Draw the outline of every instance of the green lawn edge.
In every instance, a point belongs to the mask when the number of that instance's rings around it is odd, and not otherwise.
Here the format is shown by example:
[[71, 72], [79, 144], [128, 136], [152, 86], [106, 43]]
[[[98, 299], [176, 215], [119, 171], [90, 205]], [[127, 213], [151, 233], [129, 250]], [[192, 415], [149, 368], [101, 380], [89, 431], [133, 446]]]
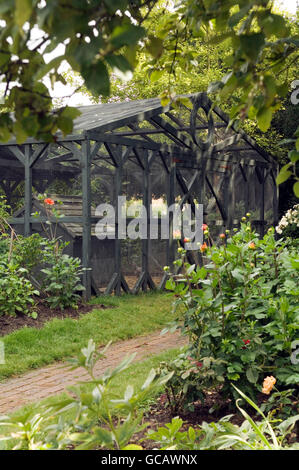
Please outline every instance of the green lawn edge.
[[90, 313], [81, 315], [79, 319], [66, 318], [62, 319], [54, 318], [39, 329], [35, 328], [23, 328], [0, 338], [4, 344], [5, 358], [5, 363], [0, 365], [0, 382], [12, 376], [21, 374], [31, 369], [35, 369], [76, 355], [87, 343], [91, 337], [99, 347], [110, 342], [125, 340], [162, 329], [172, 318], [171, 308], [172, 298], [168, 293], [150, 292], [137, 295], [125, 295], [118, 297], [100, 297], [91, 300], [91, 304], [103, 304], [114, 308], [100, 309], [95, 308]]

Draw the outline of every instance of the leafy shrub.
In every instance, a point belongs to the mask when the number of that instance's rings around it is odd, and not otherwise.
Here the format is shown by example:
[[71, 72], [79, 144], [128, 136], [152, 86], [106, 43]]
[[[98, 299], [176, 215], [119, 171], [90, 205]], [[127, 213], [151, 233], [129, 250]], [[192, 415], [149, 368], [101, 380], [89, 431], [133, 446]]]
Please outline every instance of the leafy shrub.
[[43, 261], [44, 251], [46, 240], [38, 234], [33, 234], [28, 237], [18, 235], [14, 242], [12, 257], [14, 262], [20, 266], [28, 271], [29, 275], [31, 275], [33, 270]]
[[[2, 262], [2, 289], [1, 296], [3, 304], [0, 308], [0, 314], [15, 315], [16, 311], [27, 313], [30, 311], [24, 307], [34, 303], [29, 293], [39, 294], [33, 289], [32, 283], [41, 290], [41, 282], [44, 283], [44, 292], [49, 295], [47, 299], [51, 307], [56, 308], [76, 307], [79, 297], [78, 292], [84, 289], [80, 282], [80, 276], [83, 272], [80, 268], [80, 260], [62, 254], [68, 243], [56, 238], [56, 229], [58, 220], [60, 216], [55, 208], [51, 208], [55, 201], [49, 198], [43, 200], [48, 215], [56, 218], [56, 223], [53, 228], [49, 221], [49, 238], [42, 237], [38, 234], [34, 234], [28, 237], [17, 235], [7, 222], [9, 215], [9, 209], [4, 198], [0, 197], [0, 255]], [[40, 272], [44, 273], [44, 279], [40, 282]], [[22, 285], [24, 289], [24, 294], [22, 298]]]
[[[143, 449], [139, 446], [128, 444], [134, 435], [142, 430], [147, 426], [142, 421], [142, 413], [139, 408], [141, 404], [166, 382], [169, 377], [159, 378], [153, 368], [144, 383], [139, 390], [135, 391], [131, 385], [127, 386], [123, 398], [116, 399], [111, 387], [113, 382], [132, 362], [135, 356], [126, 357], [116, 368], [107, 370], [101, 378], [95, 378], [94, 369], [97, 362], [103, 357], [109, 345], [101, 352], [96, 352], [94, 343], [91, 339], [86, 348], [82, 349], [78, 358], [71, 361], [73, 368], [82, 367], [86, 370], [90, 377], [90, 382], [86, 382], [87, 387], [91, 386], [90, 393], [73, 386], [69, 391], [69, 398], [63, 397], [49, 408], [42, 409], [31, 417], [25, 412], [24, 416], [15, 418], [3, 417], [0, 421], [0, 425], [8, 429], [0, 438], [0, 440], [14, 439], [15, 445], [14, 449], [44, 450], [53, 449], [61, 450], [67, 449], [71, 446], [79, 450], [100, 449], [126, 450]], [[69, 413], [64, 412], [70, 410], [75, 410], [75, 419], [71, 418]], [[60, 416], [59, 421], [53, 424], [53, 416]], [[116, 416], [120, 412], [125, 415], [125, 419]]]
[[147, 437], [155, 442], [160, 449], [164, 450], [168, 449], [189, 450], [221, 450], [225, 449], [238, 450], [268, 450], [299, 449], [298, 443], [291, 444], [287, 443], [286, 439], [293, 430], [296, 423], [299, 419], [299, 415], [289, 418], [283, 422], [275, 421], [274, 426], [263, 413], [260, 408], [238, 389], [235, 390], [263, 417], [261, 422], [256, 423], [248, 414], [245, 410], [240, 407], [237, 400], [237, 407], [245, 419], [241, 426], [235, 425], [230, 422], [232, 415], [228, 415], [217, 422], [209, 423], [203, 422], [197, 430], [191, 427], [186, 431], [182, 431], [183, 421], [178, 417], [174, 418], [171, 422], [160, 428], [156, 432], [150, 431]]
[[202, 268], [187, 262], [185, 249], [179, 248], [181, 257], [174, 262], [181, 273], [170, 276], [165, 287], [175, 293], [174, 310], [177, 314], [177, 318], [170, 328], [178, 327], [189, 339], [189, 347], [186, 355], [198, 363], [209, 363], [210, 374], [203, 374], [199, 369], [197, 389], [220, 386], [225, 397], [236, 393], [230, 383], [235, 383], [250, 396], [254, 398], [261, 389], [261, 382], [266, 375], [274, 375], [279, 381], [280, 386], [298, 383], [298, 367], [291, 363], [292, 344], [295, 339], [298, 326], [299, 265], [297, 252], [286, 246], [285, 242], [275, 240], [274, 229], [270, 229], [261, 241], [245, 219], [238, 232], [221, 234], [220, 245], [209, 246], [206, 242], [199, 248], [205, 260]]
[[48, 268], [42, 269], [42, 271], [45, 275], [44, 281], [44, 291], [48, 294], [47, 301], [53, 309], [58, 307], [62, 309], [69, 307], [76, 307], [78, 300], [80, 297], [76, 292], [84, 290], [84, 288], [80, 282], [80, 276], [83, 271], [80, 267], [81, 266], [81, 262], [79, 258], [74, 258], [65, 254], [60, 256], [56, 263]]
[[211, 367], [212, 362], [214, 366], [221, 364], [222, 360], [211, 358], [204, 358], [202, 362], [194, 360], [187, 351], [180, 354], [173, 360], [169, 362], [161, 362], [159, 372], [162, 377], [168, 374], [172, 375], [165, 385], [167, 401], [166, 405], [170, 407], [172, 414], [178, 413], [184, 408], [190, 411], [194, 411], [194, 402], [200, 400], [204, 403], [205, 397], [202, 383], [208, 381], [219, 386], [219, 382], [223, 381], [223, 377], [216, 377], [215, 367]]
[[32, 285], [28, 279], [26, 279], [27, 271], [22, 268], [20, 268], [12, 263], [0, 262], [0, 315], [7, 315], [14, 316], [18, 313], [26, 314], [35, 317], [36, 313], [31, 311], [34, 304], [33, 295], [39, 295], [39, 293]]

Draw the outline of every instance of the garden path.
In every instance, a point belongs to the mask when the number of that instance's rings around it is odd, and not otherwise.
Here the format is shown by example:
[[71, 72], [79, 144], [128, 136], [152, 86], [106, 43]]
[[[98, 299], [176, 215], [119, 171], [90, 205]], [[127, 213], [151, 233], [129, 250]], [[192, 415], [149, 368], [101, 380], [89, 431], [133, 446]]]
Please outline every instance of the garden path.
[[[68, 387], [74, 385], [79, 381], [88, 381], [90, 378], [86, 371], [82, 368], [70, 370], [70, 365], [65, 362], [60, 362], [24, 374], [18, 377], [13, 377], [8, 379], [4, 382], [0, 383], [0, 415], [9, 413], [23, 406], [63, 392]], [[128, 340], [115, 343], [110, 346], [106, 357], [99, 361], [95, 367], [95, 373], [96, 377], [101, 376], [106, 369], [115, 366], [127, 355], [137, 353], [133, 361], [139, 361], [155, 354], [174, 348], [182, 346], [186, 343], [186, 338], [181, 337], [178, 333], [169, 333], [162, 336], [159, 331], [146, 336], [142, 336]]]

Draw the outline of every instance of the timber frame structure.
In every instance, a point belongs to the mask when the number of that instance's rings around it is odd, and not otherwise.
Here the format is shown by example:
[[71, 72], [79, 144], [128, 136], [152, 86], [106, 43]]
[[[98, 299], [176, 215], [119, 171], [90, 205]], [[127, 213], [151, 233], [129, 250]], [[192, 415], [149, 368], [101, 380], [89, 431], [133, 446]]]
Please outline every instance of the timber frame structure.
[[[61, 216], [60, 222], [81, 224], [83, 228], [82, 243], [82, 268], [90, 268], [91, 250], [91, 226], [99, 220], [91, 213], [92, 193], [92, 179], [97, 175], [105, 174], [107, 167], [113, 178], [112, 198], [115, 202], [118, 196], [123, 194], [124, 172], [127, 164], [131, 164], [141, 176], [139, 194], [149, 214], [152, 197], [152, 171], [158, 175], [164, 172], [165, 198], [169, 206], [178, 200], [181, 207], [188, 202], [193, 206], [195, 201], [204, 204], [205, 192], [209, 193], [210, 211], [220, 215], [219, 229], [229, 229], [236, 225], [235, 205], [242, 199], [244, 212], [255, 209], [258, 215], [254, 222], [260, 234], [264, 234], [266, 224], [278, 223], [278, 193], [275, 181], [278, 170], [278, 163], [243, 131], [229, 125], [229, 118], [224, 112], [212, 103], [205, 93], [187, 95], [178, 106], [162, 106], [159, 98], [118, 103], [112, 103], [80, 107], [81, 115], [75, 120], [73, 134], [66, 136], [58, 135], [55, 142], [39, 142], [29, 138], [22, 146], [13, 141], [0, 145], [0, 185], [9, 203], [13, 203], [17, 188], [21, 188], [24, 211], [21, 217], [14, 217], [9, 221], [15, 227], [22, 226], [24, 235], [30, 236], [34, 224], [45, 222], [46, 216], [35, 217], [31, 214], [34, 190], [43, 194], [55, 179], [65, 181], [80, 180], [82, 200], [82, 216]], [[121, 241], [117, 239], [118, 227], [118, 215], [116, 209], [116, 220], [114, 250], [114, 271], [106, 290], [106, 294], [114, 292], [118, 295], [122, 291], [137, 293], [140, 289], [155, 288], [149, 269], [149, 255], [150, 243], [148, 239], [142, 241], [140, 274], [133, 289], [129, 288], [122, 271], [121, 254]], [[170, 266], [175, 258], [174, 240], [171, 228], [167, 245], [166, 264]], [[85, 269], [83, 281], [86, 299], [90, 297], [93, 286], [91, 269]], [[270, 220], [264, 220], [267, 207], [271, 214]], [[166, 277], [165, 273], [159, 287], [164, 287]], [[186, 104], [186, 97], [190, 100], [191, 105]], [[255, 202], [250, 201], [254, 195]]]

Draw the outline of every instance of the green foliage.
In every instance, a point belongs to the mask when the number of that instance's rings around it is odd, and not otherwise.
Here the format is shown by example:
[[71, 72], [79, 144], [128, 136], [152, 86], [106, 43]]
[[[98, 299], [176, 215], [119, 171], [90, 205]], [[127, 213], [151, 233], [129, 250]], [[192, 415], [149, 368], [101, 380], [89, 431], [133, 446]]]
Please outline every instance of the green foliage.
[[[50, 408], [43, 409], [32, 417], [25, 414], [22, 418], [13, 418], [3, 417], [0, 422], [0, 426], [8, 427], [8, 432], [0, 437], [1, 440], [16, 439], [15, 449], [41, 450], [54, 449], [60, 450], [68, 449], [71, 444], [77, 450], [103, 449], [126, 450], [136, 449], [137, 446], [127, 445], [133, 436], [145, 428], [146, 424], [142, 422], [142, 413], [139, 408], [141, 403], [158, 389], [163, 386], [169, 377], [157, 378], [156, 371], [152, 369], [140, 389], [135, 391], [133, 386], [128, 385], [122, 398], [116, 399], [112, 389], [112, 385], [122, 371], [126, 370], [135, 356], [127, 357], [115, 368], [106, 370], [101, 378], [95, 378], [94, 368], [99, 360], [103, 358], [109, 345], [100, 353], [95, 351], [95, 344], [91, 339], [76, 360], [71, 361], [73, 368], [83, 367], [90, 376], [90, 380], [87, 384], [91, 391], [87, 392], [77, 387], [72, 387], [69, 391], [69, 398], [63, 398]], [[74, 410], [76, 419], [69, 418], [64, 412]], [[115, 412], [123, 412], [127, 418], [115, 418]], [[52, 416], [61, 416], [57, 424], [51, 424]]]
[[[181, 258], [174, 262], [182, 272], [171, 276], [166, 285], [175, 295], [174, 308], [177, 313], [176, 324], [189, 339], [189, 348], [187, 354], [196, 363], [208, 364], [209, 374], [205, 374], [205, 367], [199, 368], [196, 389], [203, 391], [212, 387], [219, 386], [224, 397], [235, 393], [230, 382], [234, 382], [248, 394], [253, 397], [261, 390], [261, 382], [266, 375], [274, 375], [281, 386], [294, 385], [298, 380], [298, 368], [291, 363], [292, 343], [295, 339], [298, 326], [298, 307], [297, 303], [299, 279], [297, 252], [281, 240], [276, 242], [273, 228], [260, 240], [245, 217], [240, 230], [232, 235], [228, 232], [219, 245], [202, 245], [201, 250], [204, 257], [204, 267], [198, 267], [189, 264], [185, 259], [186, 251], [180, 248]], [[177, 392], [183, 390], [179, 380]], [[180, 381], [184, 376], [184, 372], [180, 376]], [[202, 393], [197, 396], [202, 399]]]
[[[76, 307], [80, 297], [77, 293], [84, 289], [79, 279], [83, 272], [80, 268], [80, 260], [63, 254], [66, 244], [56, 237], [56, 226], [52, 228], [52, 224], [49, 220], [48, 239], [42, 237], [38, 234], [34, 234], [29, 237], [24, 237], [16, 234], [6, 222], [8, 207], [3, 199], [0, 202], [0, 252], [2, 256], [2, 298], [3, 304], [0, 308], [2, 314], [15, 315], [15, 311], [22, 312], [28, 315], [29, 309], [25, 307], [28, 303], [33, 304], [32, 294], [40, 295], [38, 291], [33, 291], [32, 282], [40, 288], [39, 271], [43, 273], [43, 291], [47, 296], [48, 303], [54, 308]], [[47, 212], [48, 217], [55, 217], [56, 223], [60, 216], [56, 208]]]
[[44, 254], [44, 248], [47, 243], [45, 239], [38, 234], [34, 234], [28, 237], [24, 237], [19, 234], [14, 241], [12, 256], [13, 261], [22, 268], [26, 269], [30, 277], [35, 267], [39, 265], [42, 262]]
[[[40, 140], [51, 141], [58, 129], [64, 134], [72, 133], [73, 119], [80, 114], [77, 109], [66, 106], [53, 112], [50, 90], [43, 82], [44, 77], [48, 75], [52, 88], [56, 82], [66, 83], [59, 71], [60, 64], [65, 61], [82, 76], [88, 89], [93, 93], [108, 95], [110, 88], [110, 73], [108, 69], [119, 69], [123, 72], [132, 70], [136, 46], [146, 33], [141, 24], [155, 2], [139, 0], [132, 2], [127, 0], [110, 2], [102, 0], [66, 1], [53, 1], [42, 4], [34, 0], [1, 1], [0, 8], [1, 29], [0, 46], [0, 74], [2, 82], [6, 83], [0, 121], [0, 137], [2, 141], [8, 141], [13, 133], [20, 144], [30, 136]], [[59, 45], [63, 45], [64, 53], [47, 62], [45, 54], [53, 52]], [[40, 37], [34, 38], [32, 32], [34, 28], [40, 32]], [[12, 111], [16, 114], [14, 120], [8, 111]]]
[[176, 450], [261, 450], [271, 450], [294, 449], [298, 448], [297, 444], [288, 444], [287, 439], [299, 418], [299, 414], [282, 422], [276, 421], [272, 424], [264, 414], [261, 409], [236, 387], [236, 391], [262, 416], [263, 420], [260, 422], [256, 422], [250, 417], [246, 411], [239, 406], [238, 399], [237, 406], [245, 419], [241, 426], [230, 423], [231, 415], [227, 416], [221, 419], [217, 422], [209, 423], [203, 422], [197, 430], [190, 426], [187, 431], [182, 431], [183, 422], [179, 417], [173, 418], [172, 422], [165, 425], [165, 427], [159, 428], [156, 432], [150, 431], [147, 437], [155, 442], [162, 451], [167, 449]]
[[281, 392], [277, 391], [271, 394], [271, 395], [265, 403], [262, 403], [260, 407], [261, 411], [271, 415], [276, 418], [284, 418], [284, 419], [288, 418], [292, 415], [296, 414], [295, 409], [298, 403], [296, 397], [296, 393], [295, 389], [288, 389], [290, 390], [285, 390]]
[[79, 258], [74, 258], [68, 255], [64, 254], [57, 259], [55, 263], [48, 267], [41, 270], [45, 276], [43, 280], [44, 290], [48, 295], [47, 301], [52, 308], [58, 308], [63, 309], [69, 307], [76, 308], [80, 297], [77, 292], [84, 290], [84, 288], [81, 284], [80, 279], [80, 275], [84, 272], [81, 268], [80, 270], [81, 262]]
[[210, 357], [205, 357], [200, 361], [195, 360], [189, 355], [189, 351], [179, 354], [173, 361], [161, 363], [159, 373], [163, 376], [172, 373], [172, 376], [166, 385], [167, 406], [170, 407], [172, 414], [177, 414], [184, 408], [190, 411], [194, 411], [194, 402], [200, 400], [204, 403], [205, 397], [203, 383], [208, 382], [213, 383], [217, 386], [219, 383], [224, 381], [222, 376], [217, 376], [216, 368], [221, 365], [224, 361]]
[[35, 317], [36, 313], [31, 310], [34, 305], [33, 295], [39, 295], [39, 292], [35, 289], [27, 278], [27, 271], [24, 269], [19, 267], [15, 264], [1, 261], [0, 264], [0, 316], [5, 315], [16, 316], [16, 314], [23, 314]]

